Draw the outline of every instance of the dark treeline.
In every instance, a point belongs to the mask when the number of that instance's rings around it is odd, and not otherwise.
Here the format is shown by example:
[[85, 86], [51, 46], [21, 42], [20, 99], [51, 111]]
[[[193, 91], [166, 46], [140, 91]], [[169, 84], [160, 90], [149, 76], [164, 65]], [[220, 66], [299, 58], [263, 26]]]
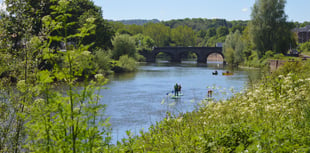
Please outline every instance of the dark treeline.
[[[133, 24], [138, 25], [143, 25], [147, 23], [157, 23], [161, 22], [157, 19], [148, 20], [142, 19], [131, 19], [127, 20], [118, 20], [114, 22], [120, 22], [126, 25], [131, 25]], [[107, 20], [112, 22], [115, 20]]]
[[[229, 34], [229, 32], [235, 32], [236, 30], [243, 31], [247, 25], [248, 21], [227, 21], [224, 19], [204, 19], [200, 18], [194, 19], [190, 19], [182, 19], [166, 21], [162, 21], [155, 24], [152, 20], [145, 20], [149, 21], [142, 25], [140, 25], [140, 20], [130, 20], [114, 21], [110, 21], [114, 28], [118, 33], [124, 34], [128, 34], [132, 36], [139, 34], [142, 34], [148, 36], [155, 41], [154, 45], [159, 46], [201, 46], [215, 46], [217, 42], [222, 43], [225, 41], [225, 36]], [[187, 35], [179, 33], [187, 33], [188, 35], [192, 35], [192, 37], [186, 37], [187, 40], [182, 40]], [[163, 42], [158, 42], [160, 41], [156, 39], [163, 39]], [[182, 37], [179, 41], [177, 37]], [[167, 33], [161, 33], [165, 31]], [[184, 41], [187, 41], [185, 44]], [[183, 43], [179, 42], [183, 41]]]

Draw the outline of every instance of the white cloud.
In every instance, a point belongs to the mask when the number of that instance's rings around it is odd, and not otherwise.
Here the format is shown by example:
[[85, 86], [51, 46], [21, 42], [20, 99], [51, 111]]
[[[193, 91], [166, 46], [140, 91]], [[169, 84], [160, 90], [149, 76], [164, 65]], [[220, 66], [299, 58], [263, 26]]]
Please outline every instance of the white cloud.
[[242, 12], [247, 12], [248, 10], [248, 8], [244, 8], [243, 7]]

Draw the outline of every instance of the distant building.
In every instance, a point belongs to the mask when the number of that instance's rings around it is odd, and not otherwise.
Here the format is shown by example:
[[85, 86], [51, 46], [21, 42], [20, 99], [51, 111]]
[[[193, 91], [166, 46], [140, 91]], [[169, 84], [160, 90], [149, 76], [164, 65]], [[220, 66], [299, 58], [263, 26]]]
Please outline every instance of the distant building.
[[307, 25], [307, 26], [300, 28], [295, 28], [294, 31], [297, 35], [298, 37], [298, 43], [302, 43], [306, 42], [310, 40], [310, 25]]

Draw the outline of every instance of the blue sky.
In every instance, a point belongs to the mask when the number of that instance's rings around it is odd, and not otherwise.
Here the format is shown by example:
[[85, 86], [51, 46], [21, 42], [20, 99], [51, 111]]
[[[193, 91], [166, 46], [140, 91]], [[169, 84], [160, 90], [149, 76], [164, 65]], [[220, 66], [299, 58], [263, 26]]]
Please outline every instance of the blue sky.
[[[251, 9], [256, 0], [93, 0], [96, 5], [102, 7], [104, 19], [120, 20], [125, 19], [158, 19], [162, 21], [165, 21], [173, 19], [196, 18], [205, 18], [209, 19], [218, 18], [230, 20], [250, 20]], [[285, 11], [288, 16], [288, 21], [297, 21], [299, 22], [310, 21], [310, 0], [287, 0]], [[0, 4], [0, 10], [4, 6]], [[4, 0], [0, 0], [1, 4]]]
[[[220, 18], [230, 20], [250, 20], [251, 9], [256, 1], [254, 0], [93, 0], [95, 4], [102, 7], [103, 13], [103, 17], [106, 19], [118, 20], [125, 19], [154, 19], [165, 20], [191, 18], [206, 18], [210, 19], [215, 18]], [[297, 21], [299, 22], [310, 21], [310, 0], [287, 0], [286, 7], [285, 11], [288, 16], [288, 21]]]

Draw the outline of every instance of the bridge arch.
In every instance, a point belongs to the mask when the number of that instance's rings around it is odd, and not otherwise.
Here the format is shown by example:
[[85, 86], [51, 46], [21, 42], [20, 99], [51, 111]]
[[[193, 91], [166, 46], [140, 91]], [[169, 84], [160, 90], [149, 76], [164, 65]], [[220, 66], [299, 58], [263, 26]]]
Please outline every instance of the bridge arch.
[[158, 51], [160, 52], [155, 52], [154, 54], [155, 62], [156, 60], [160, 54], [162, 54], [166, 55], [170, 57], [170, 62], [173, 58], [175, 56], [171, 53], [166, 51]]
[[224, 54], [223, 53], [215, 52], [209, 52], [211, 53], [207, 54], [206, 58], [206, 62], [208, 62], [208, 57], [209, 59], [210, 55], [215, 55], [216, 54], [221, 56], [224, 63]]
[[146, 58], [146, 62], [156, 62], [156, 55], [160, 53], [161, 52], [163, 52], [171, 56], [171, 62], [180, 63], [182, 54], [186, 53], [187, 52], [192, 52], [196, 54], [197, 56], [197, 63], [205, 63], [207, 62], [207, 58], [210, 54], [215, 53], [216, 53], [220, 54], [223, 58], [224, 60], [224, 56], [222, 52], [222, 47], [157, 47], [150, 51], [141, 51], [140, 54], [144, 56]]

